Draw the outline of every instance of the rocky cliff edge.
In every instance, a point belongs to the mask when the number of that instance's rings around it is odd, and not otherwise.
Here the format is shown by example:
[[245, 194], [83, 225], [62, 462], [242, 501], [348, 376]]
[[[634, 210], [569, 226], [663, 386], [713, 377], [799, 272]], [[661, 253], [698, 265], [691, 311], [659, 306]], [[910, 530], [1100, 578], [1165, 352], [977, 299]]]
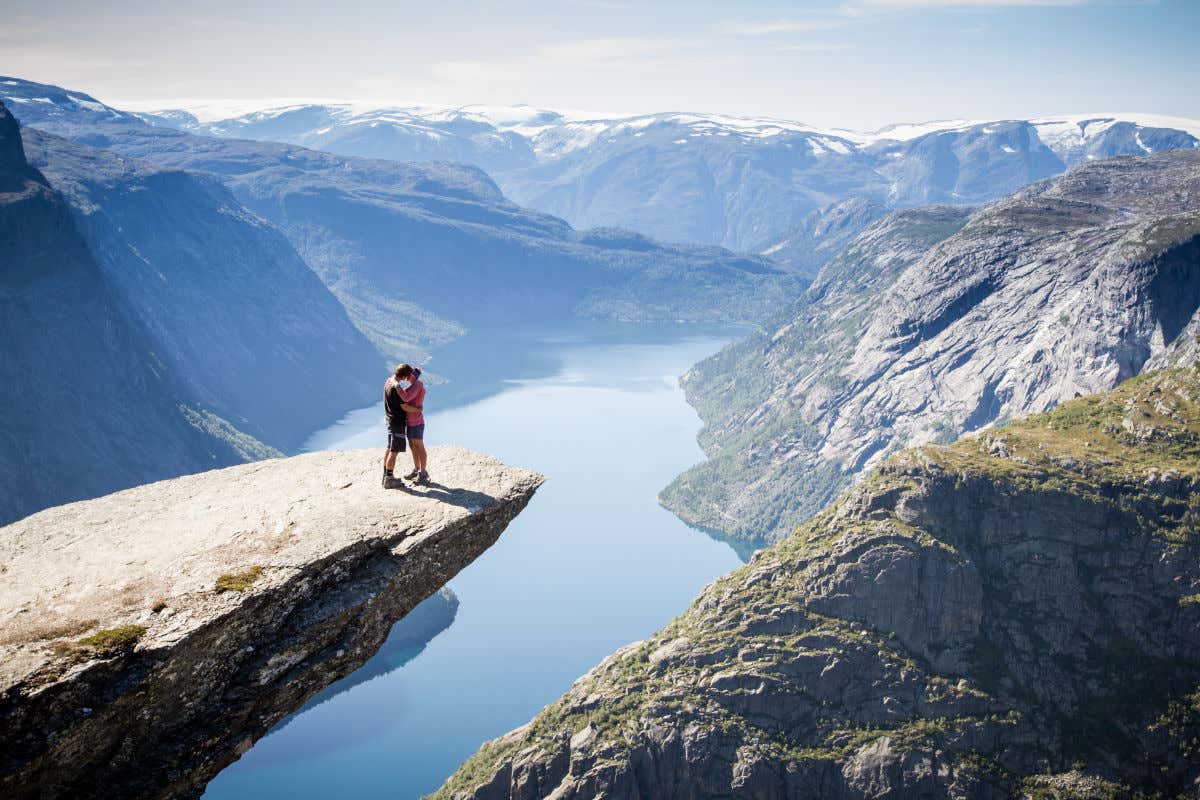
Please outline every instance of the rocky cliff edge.
[[7, 797], [197, 797], [209, 779], [314, 692], [365, 663], [383, 642], [391, 626], [488, 548], [535, 493], [543, 477], [460, 448], [431, 448], [437, 481], [427, 489], [380, 489], [378, 451], [325, 452], [272, 460], [150, 484], [93, 500], [52, 508], [0, 529], [0, 795]]

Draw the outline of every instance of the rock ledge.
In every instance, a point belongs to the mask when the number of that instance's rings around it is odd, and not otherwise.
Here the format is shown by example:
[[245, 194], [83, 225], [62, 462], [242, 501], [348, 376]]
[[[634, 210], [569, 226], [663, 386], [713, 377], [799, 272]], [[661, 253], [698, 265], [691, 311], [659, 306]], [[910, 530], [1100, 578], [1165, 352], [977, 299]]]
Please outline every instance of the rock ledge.
[[460, 448], [431, 449], [436, 482], [428, 488], [381, 490], [377, 451], [325, 452], [261, 462], [151, 484], [89, 501], [52, 508], [0, 529], [0, 771], [0, 793], [7, 797], [197, 797], [209, 779], [314, 692], [369, 660], [397, 621], [490, 546], [541, 485], [542, 476]]

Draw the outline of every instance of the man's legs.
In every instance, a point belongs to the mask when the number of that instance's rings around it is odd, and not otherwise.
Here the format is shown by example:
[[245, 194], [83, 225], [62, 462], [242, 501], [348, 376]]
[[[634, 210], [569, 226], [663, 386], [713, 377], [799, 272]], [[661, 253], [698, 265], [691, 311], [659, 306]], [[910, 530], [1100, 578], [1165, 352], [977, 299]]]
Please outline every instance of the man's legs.
[[382, 483], [384, 489], [388, 488], [388, 481], [392, 477], [397, 454], [391, 450], [389, 442], [389, 446], [385, 451], [385, 456], [383, 462], [383, 470]]
[[404, 450], [404, 433], [395, 430], [389, 429], [388, 436], [388, 444], [385, 454], [383, 465], [383, 484], [384, 488], [389, 488], [389, 481], [393, 479], [394, 469], [398, 454]]

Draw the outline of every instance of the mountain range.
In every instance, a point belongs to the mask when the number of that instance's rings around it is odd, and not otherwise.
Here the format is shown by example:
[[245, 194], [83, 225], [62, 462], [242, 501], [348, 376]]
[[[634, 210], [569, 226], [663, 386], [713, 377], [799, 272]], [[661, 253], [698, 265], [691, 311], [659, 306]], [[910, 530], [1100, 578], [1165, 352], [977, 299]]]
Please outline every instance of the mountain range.
[[[339, 156], [285, 144], [214, 138], [158, 127], [71, 90], [7, 78], [0, 81], [0, 100], [14, 108], [22, 130], [7, 120], [22, 156], [9, 158], [15, 175], [31, 169], [64, 234], [53, 246], [77, 248], [58, 262], [78, 261], [89, 280], [104, 285], [94, 301], [120, 315], [126, 352], [92, 358], [93, 417], [110, 422], [91, 428], [98, 441], [86, 445], [87, 457], [58, 481], [64, 457], [55, 437], [56, 399], [68, 382], [52, 354], [82, 355], [90, 350], [56, 341], [59, 325], [36, 324], [37, 315], [93, 318], [100, 312], [64, 302], [8, 315], [14, 327], [4, 369], [26, 377], [3, 384], [3, 402], [19, 419], [5, 474], [14, 476], [2, 494], [13, 519], [42, 507], [161, 478], [297, 449], [313, 431], [376, 399], [386, 360], [423, 360], [426, 347], [460, 336], [468, 327], [508, 322], [515, 318], [566, 319], [583, 316], [619, 319], [747, 322], [791, 301], [806, 283], [762, 258], [699, 245], [666, 245], [618, 228], [577, 231], [560, 219], [512, 204], [480, 168], [442, 162], [415, 164]], [[45, 270], [43, 249], [18, 247], [5, 262], [5, 273], [14, 276]], [[167, 399], [185, 426], [171, 434], [163, 424], [136, 425], [145, 406]], [[39, 229], [45, 208], [10, 203], [10, 233]], [[104, 389], [123, 379], [120, 357], [144, 359], [161, 387], [129, 370], [130, 385], [119, 392]], [[195, 435], [200, 455], [177, 452]], [[116, 402], [135, 389], [147, 396]]]
[[474, 163], [488, 172], [514, 201], [559, 216], [578, 227], [619, 226], [661, 239], [720, 245], [741, 251], [774, 252], [777, 259], [811, 277], [814, 266], [788, 258], [783, 246], [813, 213], [853, 198], [895, 209], [934, 203], [975, 204], [994, 200], [1032, 182], [1061, 173], [1088, 160], [1195, 147], [1200, 143], [1200, 121], [1144, 114], [1080, 114], [1012, 120], [963, 120], [893, 125], [871, 132], [818, 128], [795, 121], [693, 113], [665, 113], [631, 116], [566, 113], [528, 107], [375, 107], [341, 103], [305, 103], [243, 111], [211, 104], [138, 114], [153, 124], [216, 136], [285, 141], [341, 154], [407, 161], [436, 158]]
[[285, 144], [203, 136], [146, 124], [139, 117], [107, 107], [85, 94], [5, 77], [0, 80], [0, 98], [11, 105], [22, 124], [143, 161], [216, 175], [247, 209], [274, 224], [343, 303], [360, 328], [388, 355], [411, 356], [418, 347], [447, 340], [467, 326], [505, 320], [532, 310], [542, 317], [590, 316], [623, 319], [712, 320], [747, 321], [789, 301], [802, 287], [797, 278], [776, 268], [769, 260], [702, 245], [665, 245], [628, 231], [611, 229], [577, 231], [560, 219], [510, 203], [487, 174], [475, 167], [441, 162], [419, 164], [336, 155]]
[[830, 261], [796, 305], [759, 331], [691, 369], [682, 384], [707, 425], [700, 437], [709, 459], [678, 478], [662, 495], [663, 502], [689, 521], [745, 540], [777, 540], [821, 508], [846, 485], [900, 447], [943, 441], [1028, 412], [1048, 410], [1064, 400], [1108, 389], [1179, 348], [1194, 347], [1200, 289], [1200, 151], [1193, 149], [1091, 162], [976, 210], [941, 205], [893, 212], [871, 225]]

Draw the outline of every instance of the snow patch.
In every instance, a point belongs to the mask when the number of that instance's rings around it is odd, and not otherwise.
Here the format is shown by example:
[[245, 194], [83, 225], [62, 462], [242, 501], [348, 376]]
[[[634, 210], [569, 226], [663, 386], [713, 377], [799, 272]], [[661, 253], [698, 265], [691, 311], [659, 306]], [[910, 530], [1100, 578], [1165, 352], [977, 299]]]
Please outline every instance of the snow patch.
[[106, 112], [109, 110], [106, 106], [98, 102], [86, 99], [73, 95], [68, 94], [67, 96], [71, 101], [80, 106], [93, 111]]

